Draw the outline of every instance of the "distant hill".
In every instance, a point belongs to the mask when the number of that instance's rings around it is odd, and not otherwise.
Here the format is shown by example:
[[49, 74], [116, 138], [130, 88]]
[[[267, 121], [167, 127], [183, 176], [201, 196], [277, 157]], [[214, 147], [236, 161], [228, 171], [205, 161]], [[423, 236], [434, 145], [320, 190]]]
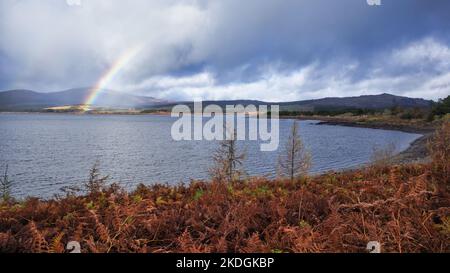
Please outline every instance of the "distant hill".
[[[279, 104], [282, 111], [334, 110], [347, 109], [371, 109], [373, 110], [391, 108], [397, 106], [404, 108], [429, 108], [433, 105], [433, 101], [415, 98], [402, 97], [389, 94], [382, 94], [378, 95], [367, 95], [354, 97], [330, 98], [289, 102], [271, 103], [256, 100], [204, 101], [202, 105], [216, 104], [221, 106], [238, 104], [247, 105], [251, 104], [258, 105], [265, 104], [263, 105]], [[70, 105], [78, 105], [84, 103], [90, 92], [90, 88], [77, 88], [58, 92], [46, 93], [41, 93], [29, 90], [13, 90], [0, 92], [0, 111], [16, 111], [41, 110], [45, 108]], [[171, 102], [150, 97], [140, 96], [136, 96], [111, 90], [103, 90], [93, 106], [99, 107], [122, 108], [169, 109], [176, 104], [181, 103], [192, 105], [192, 102]]]
[[[38, 110], [50, 107], [69, 105], [75, 105], [84, 104], [90, 93], [91, 88], [77, 88], [58, 92], [44, 93], [28, 90], [13, 90], [0, 92], [0, 110], [5, 111], [15, 111]], [[160, 104], [166, 104], [170, 101], [159, 100], [152, 97], [136, 96], [110, 90], [103, 90], [95, 102], [94, 106], [100, 107], [123, 108], [140, 108], [151, 107]]]
[[280, 103], [281, 106], [285, 108], [293, 108], [310, 107], [316, 110], [345, 109], [370, 109], [374, 110], [391, 108], [396, 106], [404, 108], [431, 108], [434, 101], [417, 98], [413, 98], [398, 96], [384, 93], [379, 95], [367, 95], [351, 97], [344, 97], [342, 98], [334, 97], [312, 100], [299, 101], [295, 102]]
[[[356, 109], [365, 109], [376, 110], [392, 108], [396, 106], [404, 108], [417, 108], [428, 109], [432, 107], [434, 101], [415, 98], [403, 97], [384, 93], [379, 95], [368, 95], [353, 97], [341, 97], [343, 98], [334, 97], [312, 100], [270, 103], [256, 100], [238, 100], [204, 101], [203, 106], [214, 104], [221, 106], [241, 104], [245, 106], [251, 104], [258, 106], [259, 105], [267, 105], [276, 104], [280, 105], [280, 110], [285, 111], [296, 111], [329, 110]], [[161, 105], [155, 106], [155, 108], [170, 108], [176, 104], [163, 104]], [[193, 102], [182, 102], [192, 107]]]

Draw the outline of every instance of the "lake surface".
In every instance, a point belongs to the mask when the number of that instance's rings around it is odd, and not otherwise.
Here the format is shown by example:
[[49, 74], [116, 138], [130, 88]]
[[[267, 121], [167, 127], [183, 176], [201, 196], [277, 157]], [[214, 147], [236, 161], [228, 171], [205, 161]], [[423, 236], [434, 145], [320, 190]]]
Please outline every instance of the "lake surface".
[[[130, 189], [141, 183], [147, 184], [162, 183], [176, 184], [194, 179], [208, 179], [208, 171], [212, 163], [211, 156], [218, 145], [218, 141], [174, 141], [171, 137], [171, 126], [176, 119], [166, 116], [143, 115], [139, 116], [100, 115], [40, 114], [0, 114], [0, 172], [4, 171], [6, 164], [9, 164], [9, 174], [15, 183], [13, 193], [15, 197], [36, 196], [47, 198], [57, 193], [65, 186], [76, 186], [87, 180], [90, 168], [98, 161], [102, 175], [110, 175], [112, 182], [117, 182]], [[394, 131], [338, 126], [316, 125], [317, 121], [300, 121], [300, 133], [305, 144], [312, 154], [312, 173], [316, 173], [353, 167], [369, 162], [374, 146], [386, 146], [392, 143], [396, 145], [399, 152], [404, 150], [421, 135]], [[244, 167], [249, 175], [274, 176], [276, 172], [276, 162], [289, 133], [293, 120], [280, 120], [280, 149], [275, 152], [261, 152], [259, 141], [243, 141], [238, 144], [248, 152]]]

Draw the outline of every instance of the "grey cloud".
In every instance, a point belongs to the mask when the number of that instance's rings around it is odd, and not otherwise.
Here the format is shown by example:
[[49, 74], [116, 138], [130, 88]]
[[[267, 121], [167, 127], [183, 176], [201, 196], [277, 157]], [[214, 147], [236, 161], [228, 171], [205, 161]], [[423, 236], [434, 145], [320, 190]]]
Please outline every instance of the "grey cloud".
[[175, 99], [195, 97], [208, 98], [259, 98], [273, 101], [321, 97], [328, 95], [355, 95], [363, 93], [384, 92], [435, 98], [449, 93], [446, 82], [450, 70], [447, 52], [450, 39], [450, 3], [445, 0], [382, 0], [382, 7], [369, 7], [364, 0], [288, 0], [284, 1], [234, 0], [221, 1], [133, 0], [82, 0], [82, 6], [68, 6], [65, 0], [1, 0], [0, 8], [0, 89], [25, 88], [41, 90], [53, 90], [92, 85], [102, 76], [121, 54], [138, 45], [144, 46], [142, 52], [118, 73], [108, 88]]

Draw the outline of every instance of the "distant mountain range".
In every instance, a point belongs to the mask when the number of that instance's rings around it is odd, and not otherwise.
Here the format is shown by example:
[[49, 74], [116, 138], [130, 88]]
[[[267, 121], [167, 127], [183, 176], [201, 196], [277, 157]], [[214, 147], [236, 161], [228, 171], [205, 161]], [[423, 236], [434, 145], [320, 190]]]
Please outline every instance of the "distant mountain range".
[[[5, 111], [16, 111], [39, 110], [46, 108], [52, 107], [84, 104], [91, 92], [91, 88], [78, 88], [58, 92], [44, 93], [28, 90], [13, 90], [0, 92], [0, 110]], [[103, 90], [95, 101], [95, 106], [99, 107], [122, 108], [140, 108], [151, 107], [160, 104], [167, 104], [171, 101], [159, 100], [153, 97], [137, 96], [110, 90]]]
[[[218, 101], [203, 101], [203, 107], [211, 104], [215, 104], [220, 106], [241, 104], [245, 106], [250, 104], [258, 106], [259, 105], [280, 105], [280, 110], [285, 111], [296, 111], [329, 110], [354, 109], [365, 109], [376, 110], [392, 108], [396, 106], [404, 108], [431, 108], [434, 102], [432, 100], [428, 100], [417, 98], [402, 97], [384, 93], [379, 95], [369, 95], [350, 97], [332, 97], [320, 99], [288, 102], [269, 102], [271, 103], [255, 100], [236, 100], [228, 101], [224, 100]], [[169, 108], [176, 104], [168, 104], [166, 105], [159, 105], [154, 107]], [[182, 102], [192, 107], [194, 102]]]
[[[245, 105], [252, 104], [256, 105], [269, 104], [279, 104], [282, 110], [288, 111], [317, 110], [360, 109], [384, 109], [396, 106], [407, 108], [429, 108], [433, 105], [433, 101], [415, 98], [402, 97], [389, 94], [382, 94], [378, 95], [367, 95], [355, 97], [329, 98], [289, 102], [271, 103], [256, 100], [212, 101], [204, 101], [202, 105], [216, 104], [222, 106], [229, 104], [241, 104]], [[84, 103], [90, 94], [90, 88], [77, 88], [58, 92], [44, 93], [28, 90], [13, 90], [0, 92], [0, 111], [38, 111], [47, 108], [52, 107], [74, 105], [79, 105]], [[103, 90], [95, 101], [93, 106], [124, 109], [125, 108], [152, 109], [168, 109], [177, 103], [144, 96], [137, 96], [110, 90]], [[182, 102], [189, 105], [193, 102]]]
[[330, 98], [326, 98], [314, 100], [309, 100], [293, 102], [282, 103], [279, 105], [286, 107], [291, 107], [295, 108], [296, 106], [305, 107], [312, 107], [317, 110], [328, 109], [385, 109], [397, 106], [404, 108], [431, 108], [434, 101], [417, 98], [412, 98], [392, 95], [390, 94], [384, 93], [379, 95], [367, 95], [352, 97], [336, 98], [338, 97]]

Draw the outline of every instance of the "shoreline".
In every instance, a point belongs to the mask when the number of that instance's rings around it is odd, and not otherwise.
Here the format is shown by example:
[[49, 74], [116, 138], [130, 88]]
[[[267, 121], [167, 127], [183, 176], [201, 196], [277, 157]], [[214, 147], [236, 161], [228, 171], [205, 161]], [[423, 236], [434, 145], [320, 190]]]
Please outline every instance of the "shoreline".
[[424, 134], [428, 134], [432, 133], [436, 129], [429, 127], [431, 128], [419, 128], [414, 126], [406, 125], [408, 126], [402, 125], [398, 125], [383, 123], [375, 123], [373, 124], [369, 123], [365, 123], [350, 121], [322, 121], [316, 124], [318, 125], [345, 126], [349, 127], [366, 128], [376, 129], [389, 130], [399, 131], [407, 133]]
[[431, 128], [420, 128], [412, 126], [395, 125], [391, 124], [381, 123], [373, 124], [363, 123], [351, 121], [334, 120], [334, 121], [329, 120], [319, 122], [315, 125], [345, 126], [350, 127], [365, 128], [385, 130], [402, 131], [400, 132], [419, 134], [422, 136], [411, 143], [407, 149], [399, 153], [394, 155], [392, 158], [394, 164], [425, 163], [429, 161], [429, 153], [427, 148], [427, 144], [430, 138], [433, 136], [435, 129]]
[[393, 157], [393, 162], [398, 164], [421, 163], [427, 163], [430, 161], [429, 154], [427, 146], [428, 142], [433, 135], [434, 134], [430, 133], [426, 134], [412, 142], [406, 150], [398, 154]]

